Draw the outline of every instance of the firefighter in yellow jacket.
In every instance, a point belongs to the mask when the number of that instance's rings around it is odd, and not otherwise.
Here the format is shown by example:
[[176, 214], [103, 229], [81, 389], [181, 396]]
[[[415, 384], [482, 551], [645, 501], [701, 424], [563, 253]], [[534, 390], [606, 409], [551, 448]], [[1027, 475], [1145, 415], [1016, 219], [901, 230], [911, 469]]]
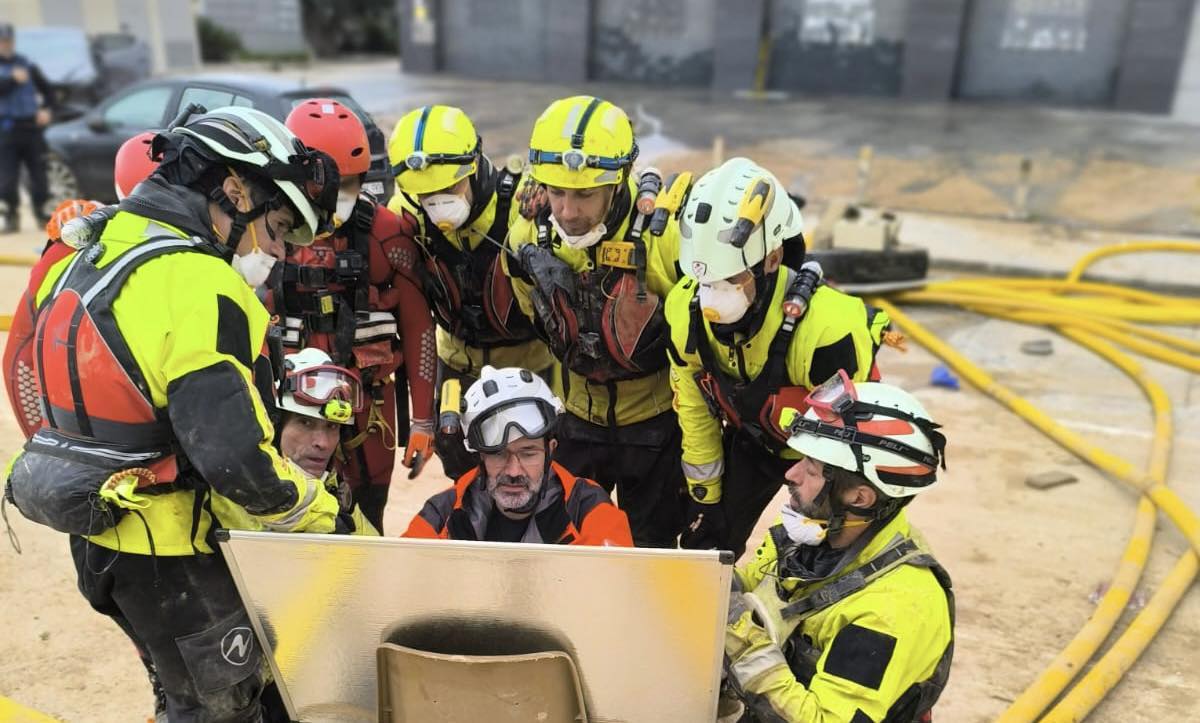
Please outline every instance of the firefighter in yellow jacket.
[[153, 147], [162, 160], [158, 170], [125, 199], [99, 239], [54, 265], [37, 294], [36, 361], [46, 422], [10, 466], [6, 495], [26, 517], [70, 534], [80, 590], [96, 610], [110, 616], [131, 638], [161, 682], [165, 716], [172, 721], [257, 721], [263, 714], [264, 665], [246, 613], [211, 534], [223, 521], [247, 514], [270, 531], [332, 532], [339, 501], [315, 478], [280, 455], [273, 444], [274, 431], [251, 373], [265, 346], [269, 318], [255, 292], [284, 254], [284, 243], [311, 244], [336, 196], [338, 176], [331, 159], [309, 151], [279, 122], [252, 108], [223, 108], [199, 116], [156, 137]]
[[819, 265], [810, 262], [794, 269], [782, 264], [786, 246], [803, 246], [803, 223], [799, 210], [775, 176], [746, 158], [733, 158], [701, 177], [690, 191], [680, 219], [681, 267], [691, 278], [674, 288], [666, 302], [666, 316], [671, 328], [671, 382], [682, 433], [682, 460], [689, 493], [687, 520], [681, 540], [684, 547], [730, 549], [739, 557], [759, 517], [782, 483], [784, 474], [797, 455], [789, 450], [778, 419], [783, 406], [800, 407], [809, 389], [844, 368], [855, 381], [869, 378], [887, 315], [871, 311], [859, 300], [822, 285]]
[[534, 123], [529, 152], [530, 173], [546, 194], [546, 207], [510, 235], [512, 255], [504, 257], [521, 307], [531, 317], [556, 358], [553, 387], [567, 408], [559, 435], [558, 459], [576, 474], [596, 480], [608, 490], [617, 489], [618, 505], [628, 513], [635, 543], [640, 546], [675, 547], [679, 528], [682, 480], [679, 466], [680, 438], [667, 378], [668, 331], [661, 303], [678, 279], [678, 228], [673, 218], [655, 233], [649, 229], [650, 214], [640, 211], [638, 201], [654, 197], [656, 176], [635, 177], [632, 170], [638, 150], [627, 114], [611, 103], [591, 96], [576, 96], [553, 102]]
[[[398, 189], [388, 208], [404, 218], [412, 218], [417, 229], [415, 240], [423, 257], [415, 264], [437, 326], [437, 390], [446, 379], [458, 379], [463, 388], [471, 386], [484, 366], [520, 367], [544, 374], [552, 364], [552, 356], [514, 300], [511, 283], [498, 260], [512, 224], [519, 216], [519, 204], [514, 200], [523, 175], [518, 167], [497, 168], [483, 152], [482, 141], [469, 117], [460, 108], [431, 104], [407, 113], [396, 124], [387, 147]], [[448, 476], [455, 479], [478, 465], [478, 459], [463, 448], [462, 440], [438, 433], [435, 438], [437, 451]]]
[[934, 486], [946, 441], [919, 402], [905, 391], [883, 383], [854, 384], [843, 371], [813, 393], [807, 413], [789, 408], [783, 417], [791, 448], [806, 456], [786, 473], [791, 497], [754, 558], [735, 573], [725, 644], [728, 688], [749, 708], [743, 720], [814, 722], [830, 721], [915, 723], [926, 720], [948, 679], [953, 651], [954, 605], [950, 579], [906, 517], [904, 508], [916, 495]]

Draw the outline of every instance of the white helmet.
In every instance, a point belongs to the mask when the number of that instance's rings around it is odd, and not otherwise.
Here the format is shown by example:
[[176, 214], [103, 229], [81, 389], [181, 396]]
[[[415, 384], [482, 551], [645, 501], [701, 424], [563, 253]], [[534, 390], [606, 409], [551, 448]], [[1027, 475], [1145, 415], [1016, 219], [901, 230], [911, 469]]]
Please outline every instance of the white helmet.
[[564, 410], [563, 404], [553, 393], [543, 379], [528, 370], [514, 367], [498, 369], [484, 365], [480, 378], [470, 386], [464, 396], [465, 408], [462, 418], [463, 425], [466, 430], [466, 447], [475, 452], [498, 452], [518, 437], [539, 438], [552, 433], [558, 417]]
[[261, 111], [252, 108], [231, 106], [214, 110], [195, 117], [168, 132], [195, 140], [209, 153], [236, 166], [246, 166], [266, 177], [282, 192], [299, 215], [297, 226], [284, 237], [287, 242], [299, 246], [310, 245], [322, 225], [322, 211], [313, 205], [327, 202], [331, 184], [336, 189], [338, 179], [336, 165], [306, 147], [283, 123]]
[[911, 394], [893, 385], [881, 383], [852, 383], [843, 371], [809, 394], [810, 409], [801, 417], [795, 409], [785, 409], [781, 419], [782, 426], [790, 431], [789, 447], [813, 459], [860, 475], [889, 497], [900, 498], [913, 496], [935, 486], [938, 465], [944, 469], [944, 438], [923, 407]]
[[353, 371], [334, 365], [328, 354], [320, 349], [310, 347], [285, 356], [286, 375], [278, 408], [293, 413], [347, 425], [354, 423], [354, 413], [362, 411], [363, 400], [360, 380]]
[[803, 233], [803, 220], [799, 209], [775, 176], [749, 159], [737, 157], [704, 174], [691, 189], [680, 218], [680, 268], [701, 283], [709, 284], [732, 277], [760, 263], [772, 252], [782, 247], [784, 241]]

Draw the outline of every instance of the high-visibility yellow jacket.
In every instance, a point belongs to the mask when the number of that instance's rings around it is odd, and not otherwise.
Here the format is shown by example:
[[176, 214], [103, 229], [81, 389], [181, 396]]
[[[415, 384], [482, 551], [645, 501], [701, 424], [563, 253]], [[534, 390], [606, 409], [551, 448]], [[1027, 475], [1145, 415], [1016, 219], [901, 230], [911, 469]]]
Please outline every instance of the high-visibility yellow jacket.
[[[618, 426], [635, 424], [669, 411], [672, 404], [667, 365], [641, 376], [614, 381], [615, 396], [610, 394], [609, 384], [595, 382], [566, 368], [560, 359], [556, 359], [553, 385], [555, 393], [563, 399], [567, 411], [579, 418], [594, 424], [608, 426], [614, 422]], [[663, 302], [680, 277], [678, 262], [680, 240], [677, 222], [672, 218], [661, 236], [646, 233], [642, 236], [646, 249], [645, 287]], [[559, 242], [551, 228], [551, 246], [554, 256], [569, 266], [581, 284], [584, 273], [593, 277], [605, 274], [614, 268], [599, 262], [602, 242], [586, 249], [575, 249]], [[539, 324], [531, 297], [532, 284], [513, 269], [518, 262], [506, 255], [505, 262], [521, 309]], [[515, 253], [525, 244], [537, 244], [539, 221], [521, 218], [512, 228], [509, 243]], [[608, 237], [615, 241], [624, 241], [637, 210], [631, 207], [617, 229]], [[635, 190], [630, 180], [629, 189], [632, 198]]]
[[[148, 496], [149, 504], [137, 514], [127, 514], [113, 527], [89, 540], [120, 552], [174, 556], [213, 552], [205, 539], [216, 518], [246, 514], [280, 529], [332, 532], [338, 501], [296, 465], [282, 457], [273, 446], [274, 430], [252, 378], [252, 365], [263, 349], [269, 320], [266, 309], [240, 275], [220, 257], [197, 251], [181, 251], [152, 258], [132, 273], [120, 289], [111, 307], [116, 326], [146, 384], [153, 407], [164, 411], [181, 452], [210, 489], [208, 504], [194, 505], [196, 492], [188, 488]], [[128, 212], [120, 212], [108, 223], [99, 242], [103, 250], [95, 265], [102, 269], [151, 238], [165, 236], [189, 237], [177, 227]], [[60, 276], [75, 257], [74, 253], [51, 268], [35, 299], [39, 307], [46, 302]], [[92, 378], [89, 365], [79, 365], [80, 385], [106, 384], [104, 378]]]
[[[445, 365], [459, 373], [477, 376], [484, 365], [499, 367], [522, 367], [537, 372], [550, 368], [553, 358], [543, 341], [535, 337], [520, 342], [483, 348], [454, 335], [439, 318], [437, 328], [437, 351], [439, 358]], [[431, 273], [434, 234], [446, 240], [454, 250], [468, 254], [486, 251], [493, 242], [486, 237], [495, 226], [498, 198], [494, 194], [485, 208], [471, 223], [460, 229], [444, 233], [431, 226], [423, 210], [403, 193], [397, 192], [389, 203], [389, 209], [398, 214], [409, 214], [415, 218], [420, 230], [415, 240], [420, 246], [425, 257], [418, 267], [424, 278]], [[514, 202], [509, 208], [507, 230], [519, 219], [518, 204]], [[500, 233], [495, 243], [504, 244], [506, 233]], [[472, 275], [472, 282], [482, 287], [483, 280]], [[431, 299], [431, 306], [438, 317], [436, 300]], [[484, 290], [478, 287], [472, 292], [482, 294]], [[448, 313], [453, 315], [461, 313], [452, 309]]]
[[[666, 317], [671, 329], [672, 346], [670, 379], [682, 433], [683, 465], [689, 488], [706, 487], [704, 501], [719, 501], [724, 463], [722, 443], [722, 420], [725, 410], [701, 386], [702, 381], [722, 396], [720, 386], [705, 373], [723, 375], [745, 388], [763, 372], [769, 361], [772, 344], [784, 321], [783, 302], [795, 272], [781, 266], [761, 326], [750, 335], [738, 334], [729, 345], [717, 339], [710, 323], [691, 308], [700, 285], [689, 277], [677, 285], [667, 298]], [[775, 425], [784, 406], [800, 408], [806, 391], [823, 382], [842, 368], [856, 381], [866, 381], [874, 363], [875, 353], [889, 319], [882, 311], [870, 315], [863, 301], [823, 285], [813, 293], [807, 312], [795, 329], [786, 353], [786, 376], [782, 386], [791, 388], [764, 415], [760, 407], [769, 400], [754, 400], [752, 416], [742, 421], [757, 425], [759, 416], [765, 416]], [[706, 345], [716, 369], [705, 369], [700, 344]], [[776, 453], [785, 458], [797, 456], [780, 443]], [[731, 406], [745, 401], [734, 397], [720, 400]], [[778, 395], [783, 388], [769, 390]]]
[[[761, 603], [757, 617], [768, 619], [767, 628], [775, 627], [778, 644], [751, 619], [755, 611], [747, 609], [727, 630], [726, 647], [731, 656], [730, 671], [760, 721], [909, 721], [920, 705], [931, 706], [945, 684], [952, 655], [953, 600], [948, 576], [933, 559], [927, 547], [902, 510], [870, 539], [852, 560], [826, 578], [812, 583], [792, 576], [787, 565], [781, 564], [779, 547], [787, 538], [782, 526], [775, 526], [749, 563], [735, 571], [743, 589], [750, 590]], [[840, 583], [849, 592], [823, 609], [812, 594], [822, 590], [832, 594]], [[789, 604], [806, 611], [791, 619], [779, 611]], [[865, 585], [859, 588], [846, 582], [858, 573], [864, 575]], [[868, 576], [866, 564], [878, 560], [878, 570]]]

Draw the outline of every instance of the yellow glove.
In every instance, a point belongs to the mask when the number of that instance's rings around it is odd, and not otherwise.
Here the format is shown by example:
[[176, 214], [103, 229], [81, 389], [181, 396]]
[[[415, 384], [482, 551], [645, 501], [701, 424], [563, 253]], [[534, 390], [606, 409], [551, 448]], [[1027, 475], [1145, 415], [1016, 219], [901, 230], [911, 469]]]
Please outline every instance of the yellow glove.
[[340, 509], [338, 498], [327, 489], [321, 479], [308, 478], [299, 502], [292, 508], [284, 512], [258, 518], [266, 529], [278, 532], [297, 532], [330, 533], [334, 531], [337, 517]]
[[[727, 627], [725, 640], [728, 674], [733, 677], [741, 690], [749, 692], [760, 692], [757, 685], [769, 676], [773, 676], [781, 670], [788, 671], [787, 662], [780, 648], [774, 644], [766, 630], [753, 621], [753, 610], [746, 610], [735, 622]], [[789, 671], [785, 678], [792, 679]]]

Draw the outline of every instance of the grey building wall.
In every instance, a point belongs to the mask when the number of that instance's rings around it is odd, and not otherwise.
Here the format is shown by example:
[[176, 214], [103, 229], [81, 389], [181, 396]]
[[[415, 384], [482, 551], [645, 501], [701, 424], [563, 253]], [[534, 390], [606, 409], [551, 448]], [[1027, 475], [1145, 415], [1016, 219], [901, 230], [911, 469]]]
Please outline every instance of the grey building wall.
[[776, 0], [770, 4], [769, 22], [771, 41], [768, 88], [806, 93], [896, 95], [901, 85], [908, 0]]
[[1200, 123], [1200, 12], [1193, 10], [1191, 20], [1189, 24], [1188, 37], [1181, 66], [1181, 72], [1172, 106], [1172, 116], [1181, 120]]
[[1126, 37], [1118, 72], [1113, 104], [1117, 109], [1157, 113], [1170, 112], [1177, 88], [1192, 19], [1194, 0], [1130, 0]]
[[901, 93], [904, 97], [917, 100], [936, 100], [949, 98], [953, 93], [959, 55], [961, 48], [960, 41], [968, 0], [909, 0], [901, 85]]
[[671, 85], [710, 85], [713, 76], [716, 0], [594, 0], [588, 76], [594, 80], [643, 82]]
[[712, 87], [717, 90], [732, 91], [756, 88], [759, 59], [759, 44], [765, 29], [766, 0], [744, 0], [737, 3], [721, 2], [717, 4], [714, 33], [714, 63]]
[[302, 18], [299, 0], [203, 0], [200, 6], [200, 14], [238, 35], [246, 51], [261, 53], [289, 53], [304, 52], [308, 49], [303, 35]]
[[430, 73], [441, 69], [441, 47], [439, 39], [441, 0], [397, 0], [397, 21], [399, 25], [399, 38], [402, 67], [405, 72], [420, 73]]
[[[437, 69], [461, 75], [480, 78], [538, 80], [550, 82], [578, 82], [586, 79], [590, 7], [589, 0], [506, 0], [500, 3], [489, 0], [441, 0], [437, 3], [434, 33], [437, 46], [431, 59]], [[421, 49], [420, 68], [428, 68], [427, 51]], [[416, 30], [415, 26], [406, 33], [411, 37]], [[415, 45], [411, 39], [407, 48]]]

